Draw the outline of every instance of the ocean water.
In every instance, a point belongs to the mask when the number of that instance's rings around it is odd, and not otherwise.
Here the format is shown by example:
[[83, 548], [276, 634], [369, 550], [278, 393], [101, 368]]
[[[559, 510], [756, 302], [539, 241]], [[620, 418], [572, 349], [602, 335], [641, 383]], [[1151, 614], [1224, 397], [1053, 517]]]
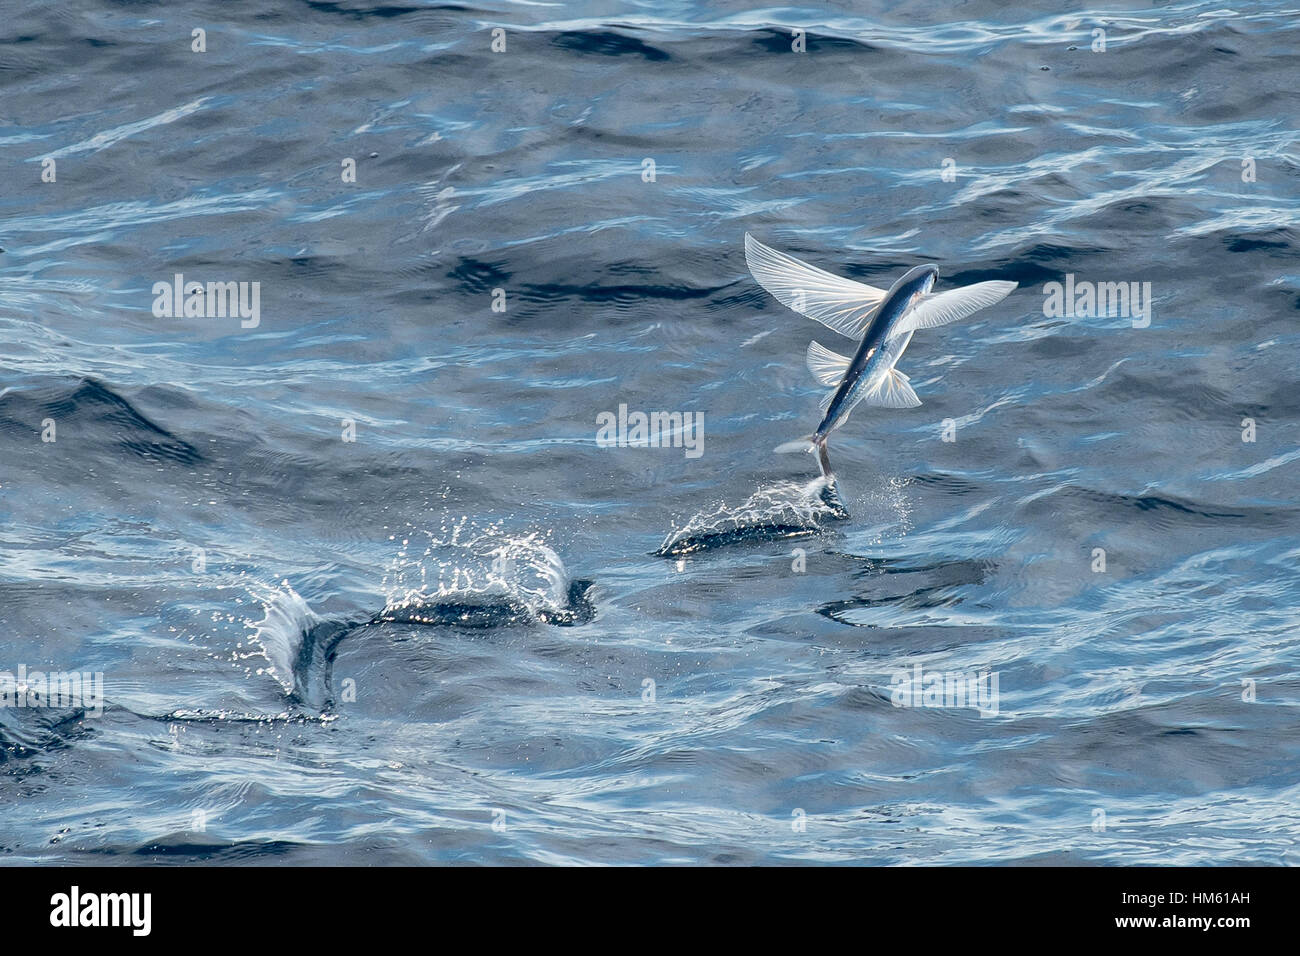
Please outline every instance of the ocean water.
[[[837, 3], [788, 7], [668, 2], [148, 4], [75, 1], [8, 8], [0, 28], [0, 671], [15, 675], [0, 715], [0, 862], [350, 864], [471, 863], [1300, 864], [1300, 514], [1296, 506], [1300, 13], [1288, 3], [1123, 3], [1066, 13], [1050, 4]], [[924, 404], [911, 410], [861, 407], [832, 440], [836, 486], [818, 485], [814, 459], [770, 450], [816, 427], [819, 390], [803, 365], [809, 339], [846, 351], [852, 344], [776, 303], [746, 271], [744, 233], [833, 272], [885, 286], [920, 262], [940, 266], [939, 290], [993, 278], [1020, 282], [1012, 297], [959, 323], [917, 335], [901, 363]], [[620, 410], [698, 415], [694, 447], [603, 447], [597, 421]], [[258, 308], [241, 315], [157, 316], [155, 284], [257, 282]], [[1136, 282], [1143, 314], [1055, 313], [1045, 288]], [[72, 707], [30, 707], [41, 673], [103, 675]], [[922, 691], [974, 678], [983, 707]]]

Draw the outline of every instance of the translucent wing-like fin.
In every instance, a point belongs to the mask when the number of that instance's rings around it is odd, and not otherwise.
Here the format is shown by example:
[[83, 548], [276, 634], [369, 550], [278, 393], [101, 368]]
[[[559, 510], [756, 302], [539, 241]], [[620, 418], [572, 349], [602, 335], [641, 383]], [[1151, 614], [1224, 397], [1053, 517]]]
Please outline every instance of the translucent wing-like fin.
[[806, 358], [808, 369], [820, 384], [833, 387], [838, 385], [851, 363], [851, 358], [844, 356], [825, 348], [813, 339], [809, 345]]
[[825, 325], [836, 332], [855, 339], [861, 338], [872, 317], [873, 312], [886, 295], [886, 291], [872, 286], [839, 277], [768, 247], [746, 233], [745, 240], [746, 261], [754, 278], [770, 293], [786, 306]]
[[987, 281], [940, 293], [928, 295], [904, 316], [891, 332], [891, 338], [905, 333], [942, 326], [966, 317], [1003, 299], [1017, 287], [1018, 283], [1007, 281]]
[[908, 377], [894, 369], [890, 369], [876, 386], [866, 394], [865, 400], [870, 404], [888, 408], [907, 408], [916, 407], [922, 404], [909, 383]]

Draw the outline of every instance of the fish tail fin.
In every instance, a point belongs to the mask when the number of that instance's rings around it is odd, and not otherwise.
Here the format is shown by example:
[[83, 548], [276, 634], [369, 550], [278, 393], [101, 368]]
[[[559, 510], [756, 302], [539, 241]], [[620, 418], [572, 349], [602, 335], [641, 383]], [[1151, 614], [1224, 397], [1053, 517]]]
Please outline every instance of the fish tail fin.
[[818, 462], [822, 477], [833, 483], [835, 478], [828, 456], [828, 448], [827, 437], [823, 437], [820, 441], [814, 443], [818, 453]]
[[817, 453], [819, 467], [823, 477], [832, 480], [834, 476], [828, 455], [827, 441], [829, 436], [819, 436], [814, 434], [789, 442], [784, 443], [774, 448], [774, 453], [783, 454], [804, 451]]
[[799, 439], [781, 444], [774, 449], [774, 453], [781, 454], [799, 452], [810, 452], [818, 446], [814, 435], [810, 435]]

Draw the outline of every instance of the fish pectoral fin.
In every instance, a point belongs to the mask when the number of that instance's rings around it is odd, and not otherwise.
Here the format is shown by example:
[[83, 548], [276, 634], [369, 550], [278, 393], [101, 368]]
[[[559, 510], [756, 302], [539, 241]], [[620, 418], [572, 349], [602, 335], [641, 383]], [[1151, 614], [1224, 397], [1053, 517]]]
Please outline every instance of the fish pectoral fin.
[[912, 408], [922, 404], [909, 383], [908, 376], [892, 368], [885, 374], [877, 385], [867, 393], [865, 400], [872, 405], [889, 408]]
[[812, 375], [820, 384], [832, 387], [838, 385], [851, 363], [851, 358], [834, 352], [820, 345], [817, 341], [813, 340], [809, 345], [806, 357], [807, 366]]
[[905, 333], [942, 326], [966, 317], [1003, 299], [1019, 285], [1014, 281], [987, 281], [924, 297], [890, 332], [890, 339]]

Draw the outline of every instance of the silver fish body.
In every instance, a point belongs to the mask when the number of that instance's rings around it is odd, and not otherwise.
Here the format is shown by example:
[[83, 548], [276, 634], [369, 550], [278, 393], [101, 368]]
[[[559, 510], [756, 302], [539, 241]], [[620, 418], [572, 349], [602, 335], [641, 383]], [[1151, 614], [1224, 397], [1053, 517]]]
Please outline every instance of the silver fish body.
[[830, 432], [842, 425], [855, 406], [880, 384], [883, 378], [894, 371], [894, 367], [910, 342], [913, 332], [905, 331], [891, 339], [890, 332], [898, 326], [921, 296], [928, 294], [938, 276], [938, 268], [932, 265], [921, 265], [910, 270], [892, 286], [879, 306], [840, 384], [834, 393], [813, 439], [818, 444], [824, 443]]

